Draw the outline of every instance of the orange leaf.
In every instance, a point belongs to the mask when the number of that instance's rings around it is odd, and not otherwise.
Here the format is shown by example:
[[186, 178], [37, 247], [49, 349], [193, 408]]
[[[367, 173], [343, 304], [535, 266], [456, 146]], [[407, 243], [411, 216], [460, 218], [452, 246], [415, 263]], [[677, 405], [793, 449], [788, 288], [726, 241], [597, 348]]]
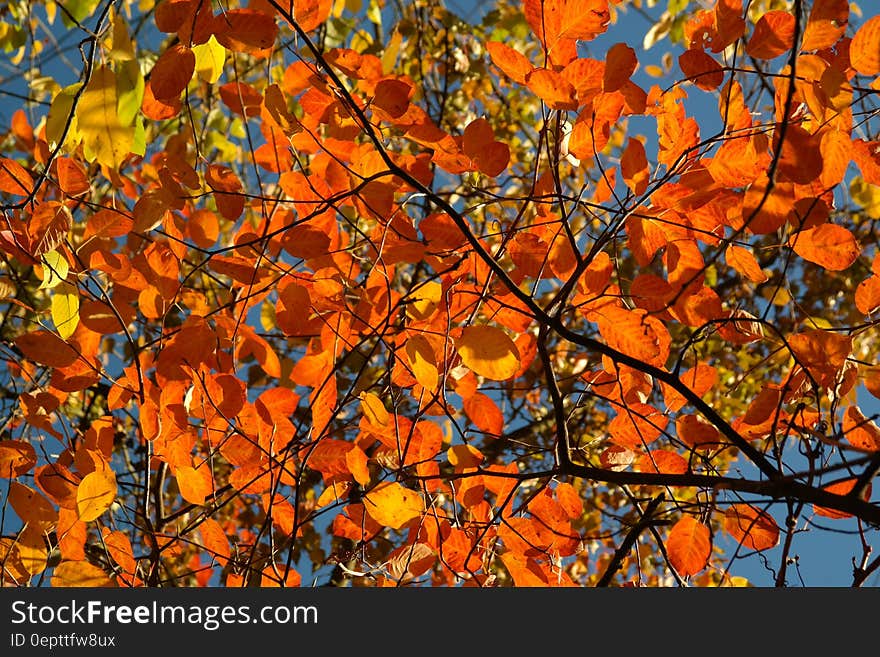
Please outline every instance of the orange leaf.
[[861, 313], [868, 315], [876, 311], [880, 306], [880, 276], [875, 274], [860, 283], [855, 292], [855, 300], [856, 306]]
[[486, 435], [495, 438], [500, 437], [503, 432], [505, 421], [503, 414], [494, 401], [488, 396], [480, 392], [476, 392], [464, 400], [463, 409], [468, 418]]
[[29, 487], [11, 480], [8, 491], [8, 501], [12, 508], [23, 522], [36, 526], [46, 531], [52, 529], [58, 519], [58, 512], [46, 498], [38, 492]]
[[880, 451], [880, 429], [873, 421], [868, 419], [856, 406], [850, 406], [845, 413], [842, 426], [843, 434], [852, 445], [859, 448], [870, 451]]
[[587, 41], [595, 38], [606, 31], [610, 21], [610, 14], [608, 0], [567, 0], [563, 8], [560, 24], [560, 36], [570, 38]]
[[104, 528], [105, 533], [103, 541], [110, 555], [117, 564], [126, 572], [130, 574], [134, 574], [136, 570], [136, 563], [131, 543], [127, 535], [118, 530], [110, 531]]
[[608, 51], [606, 58], [606, 64], [603, 79], [603, 88], [606, 93], [619, 90], [630, 78], [636, 69], [638, 61], [634, 50], [624, 43], [615, 43]]
[[775, 547], [779, 540], [779, 528], [771, 516], [765, 512], [747, 504], [733, 504], [725, 511], [724, 526], [727, 532], [744, 547], [757, 551], [762, 551]]
[[[823, 487], [822, 490], [834, 494], [844, 496], [849, 495], [854, 489], [857, 479], [853, 478], [840, 481]], [[813, 504], [813, 509], [816, 514], [822, 516], [832, 519], [844, 519], [852, 517], [852, 514], [834, 509]], [[865, 500], [870, 499], [872, 486], [869, 484], [862, 493], [862, 498]]]
[[706, 566], [711, 552], [711, 543], [709, 530], [706, 526], [690, 516], [684, 516], [672, 527], [666, 542], [666, 546], [670, 562], [679, 574], [685, 577], [696, 574]]
[[397, 529], [401, 528], [423, 512], [424, 506], [421, 495], [416, 491], [406, 488], [395, 482], [383, 482], [376, 486], [364, 497], [366, 510], [373, 519], [381, 525]]
[[159, 100], [169, 100], [178, 98], [191, 79], [195, 70], [196, 59], [192, 50], [181, 44], [176, 44], [164, 52], [159, 58], [154, 66], [150, 75], [150, 85], [155, 98]]
[[218, 91], [221, 99], [226, 106], [233, 112], [242, 116], [248, 117], [252, 117], [260, 115], [263, 101], [263, 96], [250, 85], [240, 82], [230, 82], [220, 86]]
[[720, 443], [719, 432], [715, 427], [704, 420], [700, 416], [692, 415], [680, 415], [676, 421], [676, 432], [679, 439], [689, 447], [696, 449], [710, 449], [716, 446]]
[[752, 253], [747, 249], [734, 245], [730, 245], [725, 252], [725, 259], [728, 265], [732, 267], [739, 273], [752, 282], [757, 283], [761, 283], [767, 281], [768, 277], [763, 271]]
[[293, 16], [300, 28], [304, 31], [309, 32], [317, 28], [329, 18], [333, 4], [332, 0], [295, 0], [293, 3]]
[[377, 395], [367, 392], [360, 393], [361, 405], [361, 412], [371, 425], [378, 427], [384, 427], [389, 425], [390, 420], [390, 416], [384, 405]]
[[141, 109], [145, 117], [156, 121], [160, 121], [172, 118], [178, 114], [182, 108], [182, 102], [179, 96], [172, 98], [157, 98], [154, 93], [152, 80], [148, 80], [146, 84]]
[[78, 356], [77, 352], [57, 335], [48, 331], [35, 331], [35, 332], [22, 335], [15, 339], [15, 344], [28, 359], [54, 368], [64, 368], [74, 363]]
[[880, 74], [880, 15], [875, 15], [862, 25], [854, 36], [849, 49], [851, 66], [862, 75], [871, 76]]
[[89, 522], [98, 518], [112, 505], [117, 493], [117, 485], [115, 473], [107, 466], [102, 469], [96, 470], [86, 475], [80, 483], [77, 490], [77, 511], [80, 521]]
[[508, 77], [512, 80], [520, 84], [526, 84], [526, 77], [534, 68], [530, 61], [523, 55], [517, 51], [502, 43], [494, 41], [491, 41], [485, 44], [493, 63]]
[[575, 89], [572, 84], [555, 71], [538, 67], [526, 76], [526, 83], [529, 89], [545, 102], [549, 108], [559, 110], [577, 110], [578, 106]]
[[199, 524], [198, 529], [201, 536], [201, 542], [210, 557], [216, 560], [221, 566], [225, 565], [231, 553], [229, 546], [229, 542], [225, 532], [217, 521], [211, 518], [208, 518]]
[[451, 447], [447, 450], [447, 457], [450, 464], [454, 466], [456, 472], [463, 472], [465, 469], [478, 467], [485, 459], [484, 455], [477, 449], [470, 445], [462, 444]]
[[642, 472], [646, 472], [666, 474], [685, 474], [688, 470], [688, 461], [680, 455], [670, 450], [651, 450], [640, 458], [637, 464], [637, 469]]
[[621, 156], [620, 164], [621, 172], [626, 183], [635, 195], [642, 195], [647, 189], [649, 176], [648, 163], [644, 146], [641, 141], [634, 139], [629, 139], [626, 147]]
[[684, 52], [678, 59], [679, 65], [686, 78], [692, 82], [699, 88], [706, 91], [712, 91], [722, 84], [724, 77], [724, 73], [722, 68], [714, 58], [699, 48], [693, 48]]
[[63, 157], [55, 159], [55, 163], [59, 186], [64, 193], [70, 196], [77, 196], [85, 193], [89, 191], [91, 187], [85, 169], [81, 163], [71, 158]]
[[746, 47], [747, 54], [758, 59], [772, 59], [790, 50], [793, 45], [795, 18], [790, 12], [777, 10], [764, 13], [756, 24], [752, 35]]
[[556, 485], [555, 491], [556, 497], [560, 507], [570, 520], [580, 517], [583, 513], [583, 501], [580, 495], [570, 483], [562, 482]]
[[112, 587], [117, 586], [102, 569], [86, 561], [64, 561], [54, 569], [51, 581], [52, 586], [56, 588], [79, 587]]
[[23, 441], [15, 440], [4, 440], [0, 442], [0, 478], [5, 478], [10, 479], [25, 474], [31, 470], [37, 461], [35, 449], [31, 444]]
[[849, 0], [814, 0], [808, 21], [804, 31], [801, 47], [801, 51], [811, 51], [829, 48], [835, 44], [846, 31], [849, 14]]
[[20, 165], [16, 162], [10, 159], [0, 157], [0, 192], [6, 193], [19, 196], [27, 196], [33, 188], [34, 182], [29, 173]]
[[211, 496], [213, 491], [213, 483], [210, 468], [206, 466], [195, 468], [188, 466], [178, 466], [174, 472], [181, 495], [183, 499], [192, 504], [201, 505], [205, 503], [205, 499]]
[[638, 403], [634, 403], [625, 408], [618, 410], [616, 415], [608, 425], [608, 431], [611, 436], [611, 440], [620, 446], [630, 449], [637, 449], [653, 442], [661, 435], [668, 422], [668, 416], [649, 405]]
[[505, 170], [509, 161], [510, 153], [508, 145], [495, 140], [492, 126], [484, 119], [480, 118], [470, 123], [465, 130], [462, 139], [462, 146], [464, 151], [477, 165], [481, 172], [492, 177], [497, 176]]
[[433, 348], [428, 340], [423, 335], [416, 335], [409, 338], [406, 342], [405, 349], [414, 377], [427, 391], [432, 392], [436, 390], [439, 380], [436, 358]]
[[370, 483], [371, 477], [368, 465], [368, 455], [360, 448], [355, 446], [345, 454], [345, 462], [348, 469], [354, 478], [360, 485], [365, 486]]
[[827, 223], [811, 229], [801, 231], [791, 236], [788, 243], [799, 256], [830, 271], [842, 271], [850, 267], [856, 260], [860, 253], [860, 248], [853, 234], [847, 229], [839, 225]]

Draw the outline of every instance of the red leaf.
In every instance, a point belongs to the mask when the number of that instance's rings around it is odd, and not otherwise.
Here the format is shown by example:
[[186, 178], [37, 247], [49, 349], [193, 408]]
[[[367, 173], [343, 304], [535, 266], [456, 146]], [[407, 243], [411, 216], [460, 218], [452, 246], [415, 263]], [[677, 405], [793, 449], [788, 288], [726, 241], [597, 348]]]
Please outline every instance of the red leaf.
[[413, 91], [413, 87], [401, 80], [387, 79], [379, 82], [376, 86], [373, 101], [373, 105], [384, 111], [392, 118], [397, 118], [403, 115], [406, 111], [410, 103], [409, 98]]
[[624, 43], [615, 43], [608, 51], [606, 58], [606, 64], [603, 79], [603, 87], [605, 92], [611, 92], [619, 90], [630, 78], [638, 66], [638, 60], [634, 50]]
[[214, 17], [213, 29], [214, 35], [218, 42], [229, 50], [254, 54], [273, 45], [278, 32], [278, 27], [273, 17], [262, 12], [250, 9], [233, 9], [224, 11]]
[[172, 100], [178, 98], [191, 79], [195, 70], [195, 56], [191, 49], [181, 44], [176, 44], [164, 52], [159, 58], [153, 68], [150, 77], [150, 85], [155, 98], [159, 100]]
[[699, 88], [706, 91], [712, 91], [722, 84], [725, 75], [722, 68], [715, 59], [699, 48], [693, 48], [684, 52], [678, 59], [679, 65], [686, 78], [692, 82]]

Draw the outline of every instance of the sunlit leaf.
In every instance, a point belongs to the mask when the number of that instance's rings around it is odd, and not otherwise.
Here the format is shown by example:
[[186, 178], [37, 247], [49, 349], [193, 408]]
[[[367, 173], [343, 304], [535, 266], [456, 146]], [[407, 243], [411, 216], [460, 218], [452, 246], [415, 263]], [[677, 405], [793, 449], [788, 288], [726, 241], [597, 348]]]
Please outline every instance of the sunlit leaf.
[[475, 373], [488, 379], [500, 381], [509, 378], [515, 374], [519, 366], [520, 358], [516, 345], [502, 329], [490, 326], [470, 326], [463, 329], [461, 335], [455, 342], [456, 349], [464, 364]]
[[691, 516], [683, 516], [672, 528], [666, 541], [666, 547], [669, 559], [672, 565], [681, 576], [689, 576], [697, 574], [706, 567], [711, 551], [711, 541], [708, 527]]

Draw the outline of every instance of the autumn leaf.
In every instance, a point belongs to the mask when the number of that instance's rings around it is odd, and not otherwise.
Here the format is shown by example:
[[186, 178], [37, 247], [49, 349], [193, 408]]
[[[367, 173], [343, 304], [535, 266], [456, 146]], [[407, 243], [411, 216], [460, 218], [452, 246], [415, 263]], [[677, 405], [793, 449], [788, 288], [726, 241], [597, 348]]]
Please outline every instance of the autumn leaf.
[[51, 579], [53, 587], [59, 588], [66, 587], [112, 587], [117, 586], [105, 572], [98, 567], [86, 561], [64, 561], [55, 568]]
[[79, 484], [77, 491], [77, 512], [82, 522], [89, 522], [97, 519], [110, 508], [117, 494], [117, 484], [115, 474], [108, 466], [100, 470], [96, 470], [86, 475]]
[[794, 251], [804, 259], [819, 265], [830, 271], [842, 271], [850, 267], [860, 255], [860, 248], [853, 234], [844, 227], [829, 223], [802, 231], [791, 236], [789, 243]]
[[379, 484], [365, 496], [365, 507], [370, 516], [380, 524], [395, 529], [400, 529], [422, 513], [424, 506], [421, 495], [416, 491], [406, 488], [395, 482], [384, 482]]
[[767, 513], [747, 504], [733, 504], [725, 511], [724, 526], [728, 533], [744, 547], [751, 550], [762, 551], [775, 547], [779, 540], [779, 529], [772, 517]]
[[134, 147], [134, 127], [124, 126], [119, 119], [117, 103], [116, 77], [113, 71], [106, 66], [99, 66], [92, 74], [76, 108], [77, 128], [82, 135], [87, 159], [112, 168], [118, 168]]
[[467, 326], [455, 342], [456, 349], [464, 364], [477, 374], [489, 379], [500, 381], [509, 378], [515, 374], [519, 366], [520, 358], [516, 345], [503, 330], [492, 326]]
[[670, 562], [679, 574], [684, 577], [695, 575], [706, 567], [711, 551], [711, 543], [709, 529], [702, 523], [690, 516], [684, 516], [672, 527], [666, 542], [666, 546]]

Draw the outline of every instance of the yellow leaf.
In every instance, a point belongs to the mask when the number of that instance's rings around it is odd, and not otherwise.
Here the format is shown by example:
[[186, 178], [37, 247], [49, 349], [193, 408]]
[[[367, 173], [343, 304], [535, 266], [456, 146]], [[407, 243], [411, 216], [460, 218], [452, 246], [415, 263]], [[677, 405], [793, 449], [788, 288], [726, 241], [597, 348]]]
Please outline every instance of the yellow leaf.
[[222, 74], [227, 54], [227, 50], [212, 35], [207, 42], [193, 46], [192, 50], [195, 56], [195, 69], [196, 73], [200, 79], [211, 84], [216, 83]]
[[58, 588], [71, 587], [112, 587], [116, 585], [102, 569], [86, 561], [64, 561], [54, 569], [51, 581], [52, 587]]
[[51, 316], [59, 335], [66, 340], [73, 334], [79, 322], [79, 297], [75, 287], [67, 283], [61, 283], [52, 296], [51, 303]]
[[86, 475], [80, 483], [77, 490], [77, 512], [81, 521], [87, 522], [97, 519], [110, 507], [114, 500], [117, 492], [117, 486], [115, 474], [108, 466], [101, 470], [96, 470]]
[[385, 49], [381, 59], [382, 63], [382, 70], [385, 75], [389, 75], [393, 70], [397, 60], [402, 40], [402, 33], [397, 30], [395, 30], [388, 44]]
[[361, 410], [365, 418], [374, 426], [387, 426], [389, 422], [389, 415], [382, 402], [376, 394], [365, 392], [360, 393], [361, 405]]
[[66, 279], [69, 272], [69, 266], [65, 257], [54, 250], [44, 253], [41, 257], [41, 263], [43, 268], [42, 277], [42, 282], [38, 289], [52, 289]]
[[46, 138], [50, 148], [54, 148], [57, 144], [62, 143], [62, 136], [64, 136], [63, 147], [68, 151], [72, 151], [80, 142], [82, 137], [79, 132], [76, 116], [71, 117], [75, 97], [82, 83], [76, 83], [61, 90], [55, 95], [51, 103], [46, 120]]
[[107, 66], [99, 66], [93, 73], [76, 109], [76, 115], [79, 132], [82, 136], [85, 156], [88, 161], [94, 161], [113, 169], [117, 169], [131, 151], [134, 140], [134, 126], [124, 127], [119, 119], [117, 105], [116, 76]]
[[365, 507], [370, 516], [379, 524], [396, 529], [400, 529], [407, 523], [421, 514], [424, 508], [421, 495], [416, 491], [406, 488], [395, 482], [385, 482], [378, 485], [365, 496]]
[[407, 340], [405, 348], [407, 356], [415, 378], [426, 390], [433, 392], [437, 387], [439, 378], [434, 351], [429, 342], [424, 336], [414, 335]]
[[456, 348], [464, 364], [475, 373], [488, 379], [500, 381], [510, 378], [518, 371], [520, 364], [520, 356], [516, 345], [502, 329], [489, 326], [471, 326], [463, 329], [461, 336], [455, 342]]
[[18, 538], [18, 553], [24, 568], [33, 575], [39, 574], [46, 568], [48, 555], [43, 531], [39, 527], [32, 525], [28, 525], [21, 533]]
[[110, 52], [110, 56], [115, 62], [135, 60], [135, 53], [134, 44], [131, 38], [127, 23], [123, 17], [115, 12], [111, 12], [111, 22], [113, 27]]
[[447, 451], [447, 457], [451, 465], [455, 467], [457, 472], [463, 471], [464, 469], [478, 467], [485, 459], [484, 455], [476, 448], [470, 445], [464, 444], [451, 446]]
[[349, 490], [351, 486], [351, 482], [346, 481], [344, 482], [333, 482], [328, 485], [319, 497], [316, 503], [316, 508], [320, 508], [339, 501], [346, 498]]

